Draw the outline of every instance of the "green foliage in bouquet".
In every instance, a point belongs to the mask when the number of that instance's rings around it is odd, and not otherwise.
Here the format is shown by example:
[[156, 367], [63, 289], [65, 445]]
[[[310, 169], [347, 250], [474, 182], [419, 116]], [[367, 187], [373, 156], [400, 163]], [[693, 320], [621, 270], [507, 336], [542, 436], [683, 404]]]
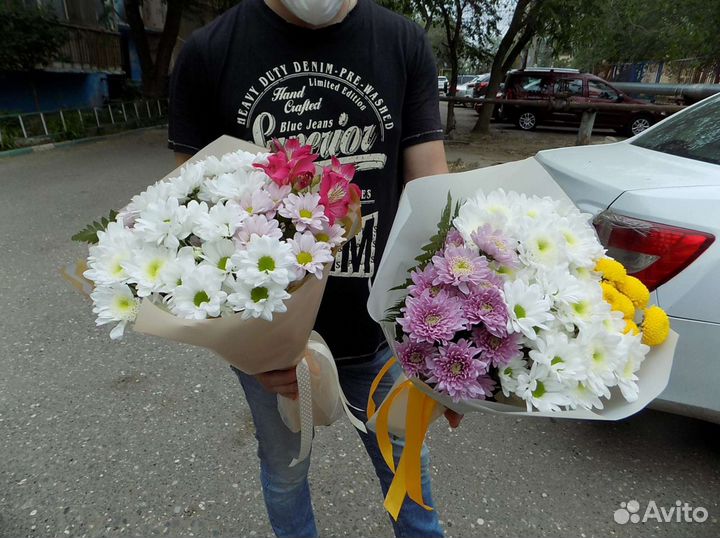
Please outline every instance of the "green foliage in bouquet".
[[[443, 248], [448, 234], [451, 228], [454, 218], [458, 216], [460, 207], [460, 203], [456, 202], [453, 209], [453, 202], [450, 192], [448, 191], [446, 204], [442, 212], [440, 220], [437, 226], [438, 232], [431, 237], [429, 243], [421, 247], [422, 253], [414, 259], [419, 263], [408, 272], [419, 271], [424, 269], [426, 265], [432, 261], [433, 256]], [[394, 322], [400, 315], [405, 303], [405, 297], [386, 311], [386, 317], [381, 321], [386, 322]], [[394, 291], [405, 290], [413, 283], [409, 277], [404, 283], [389, 290]]]
[[87, 226], [82, 230], [71, 237], [72, 240], [75, 241], [92, 244], [98, 244], [98, 239], [97, 232], [106, 230], [109, 223], [115, 221], [118, 214], [116, 210], [112, 210], [108, 217], [103, 217], [99, 222], [95, 221]]

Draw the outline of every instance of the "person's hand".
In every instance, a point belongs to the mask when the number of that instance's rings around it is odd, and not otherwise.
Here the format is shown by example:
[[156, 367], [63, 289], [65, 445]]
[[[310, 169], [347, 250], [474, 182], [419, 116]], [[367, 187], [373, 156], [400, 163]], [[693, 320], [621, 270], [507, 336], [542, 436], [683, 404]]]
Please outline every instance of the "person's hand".
[[451, 428], [458, 428], [463, 418], [463, 415], [449, 409], [445, 409], [444, 415], [448, 422]]
[[276, 393], [293, 400], [297, 398], [298, 394], [298, 389], [295, 366], [284, 370], [276, 370], [258, 374], [254, 376], [267, 392]]

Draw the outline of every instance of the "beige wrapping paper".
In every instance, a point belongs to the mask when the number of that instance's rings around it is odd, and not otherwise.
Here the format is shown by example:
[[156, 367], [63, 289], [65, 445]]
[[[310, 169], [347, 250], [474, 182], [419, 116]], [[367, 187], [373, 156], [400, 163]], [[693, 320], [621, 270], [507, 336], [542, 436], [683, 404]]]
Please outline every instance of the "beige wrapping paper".
[[284, 369], [294, 366], [301, 360], [314, 325], [327, 280], [329, 269], [327, 264], [322, 281], [310, 275], [299, 288], [292, 292], [290, 299], [286, 301], [287, 312], [273, 314], [273, 321], [269, 322], [260, 318], [243, 320], [239, 314], [201, 320], [190, 320], [177, 317], [146, 299], [142, 301], [133, 329], [139, 332], [210, 349], [240, 370], [251, 375], [273, 370]]

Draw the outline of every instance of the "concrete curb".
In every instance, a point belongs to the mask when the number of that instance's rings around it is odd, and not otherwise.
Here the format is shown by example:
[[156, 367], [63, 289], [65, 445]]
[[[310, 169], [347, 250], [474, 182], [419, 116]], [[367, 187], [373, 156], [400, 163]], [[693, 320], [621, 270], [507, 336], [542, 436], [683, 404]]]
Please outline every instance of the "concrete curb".
[[53, 143], [49, 143], [3, 151], [0, 151], [0, 159], [13, 157], [33, 153], [38, 153], [54, 149], [95, 142], [139, 132], [157, 129], [163, 129], [167, 128], [167, 124], [157, 125], [128, 130], [110, 134]]

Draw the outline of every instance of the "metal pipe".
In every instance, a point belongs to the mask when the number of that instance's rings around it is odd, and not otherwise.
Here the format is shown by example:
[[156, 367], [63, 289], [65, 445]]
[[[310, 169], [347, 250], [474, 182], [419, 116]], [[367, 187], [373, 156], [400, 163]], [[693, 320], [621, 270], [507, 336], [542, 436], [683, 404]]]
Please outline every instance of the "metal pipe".
[[653, 95], [659, 95], [683, 97], [694, 101], [698, 101], [720, 92], [720, 84], [665, 84], [626, 82], [610, 82], [614, 87], [624, 92], [629, 93]]
[[128, 121], [126, 112], [125, 105], [124, 103], [121, 103], [121, 106], [124, 119], [125, 123], [129, 122]]
[[115, 124], [114, 117], [112, 111], [111, 105], [108, 105], [109, 114], [110, 114], [111, 123], [114, 124]]
[[63, 128], [63, 132], [65, 132], [67, 131], [67, 127], [66, 123], [62, 109], [60, 109], [59, 112], [60, 117]]
[[96, 107], [93, 107], [94, 112], [96, 120], [97, 126], [99, 129], [100, 127], [100, 122], [97, 109]]

